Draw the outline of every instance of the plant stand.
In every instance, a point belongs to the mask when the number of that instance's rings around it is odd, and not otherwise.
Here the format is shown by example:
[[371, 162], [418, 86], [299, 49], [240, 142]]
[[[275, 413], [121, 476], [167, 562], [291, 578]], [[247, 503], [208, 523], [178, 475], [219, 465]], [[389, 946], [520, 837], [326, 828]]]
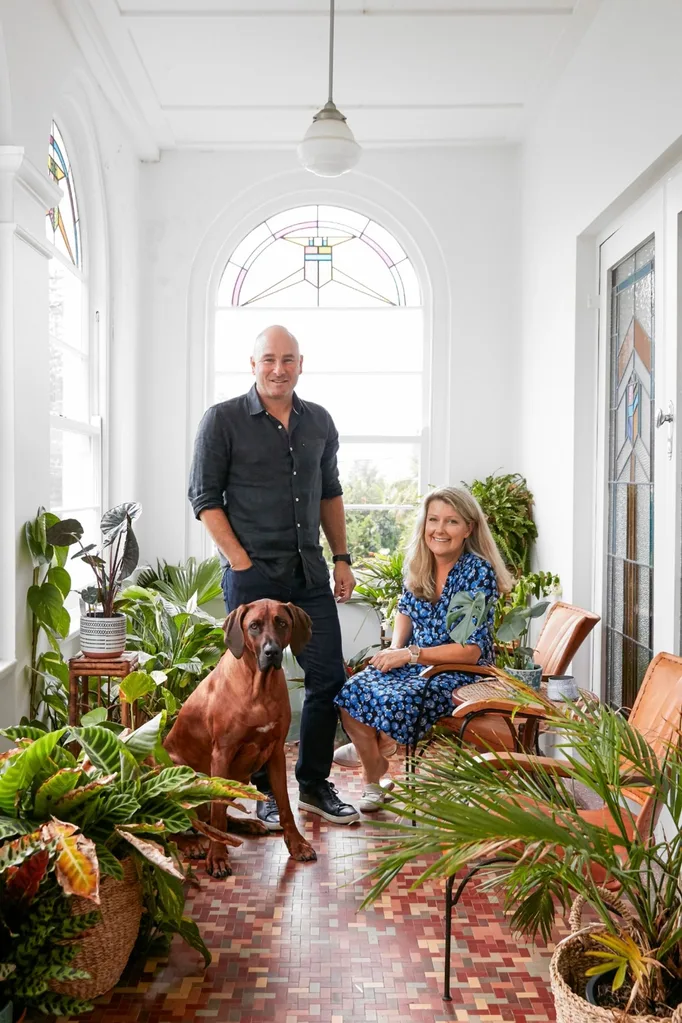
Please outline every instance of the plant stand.
[[[123, 680], [126, 676], [138, 669], [138, 652], [128, 651], [119, 656], [108, 659], [91, 659], [82, 653], [69, 660], [69, 725], [78, 726], [81, 716], [89, 710], [89, 678], [97, 676], [97, 706], [102, 706], [102, 678], [108, 678], [107, 692], [111, 684], [111, 679]], [[121, 700], [121, 723], [127, 727], [132, 727], [130, 704]]]

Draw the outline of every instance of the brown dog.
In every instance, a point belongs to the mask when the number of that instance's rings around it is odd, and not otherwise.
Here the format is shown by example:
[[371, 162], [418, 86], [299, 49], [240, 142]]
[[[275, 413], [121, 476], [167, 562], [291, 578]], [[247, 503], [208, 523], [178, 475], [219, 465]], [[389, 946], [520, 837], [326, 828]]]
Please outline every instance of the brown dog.
[[[285, 842], [291, 856], [298, 861], [316, 860], [315, 851], [297, 829], [288, 799], [284, 745], [291, 718], [290, 703], [285, 677], [281, 667], [284, 648], [290, 644], [294, 656], [301, 651], [311, 637], [311, 622], [307, 614], [295, 605], [264, 599], [239, 607], [230, 613], [224, 624], [227, 651], [216, 667], [187, 699], [164, 745], [174, 763], [188, 765], [205, 774], [245, 782], [262, 766], [266, 766], [272, 791], [278, 807]], [[207, 872], [214, 876], [223, 877], [231, 874], [225, 846], [211, 840], [206, 860]], [[231, 829], [253, 834], [265, 834], [268, 830], [258, 821], [245, 821], [229, 818]], [[213, 802], [211, 806], [211, 825], [225, 831], [228, 817], [225, 804]]]

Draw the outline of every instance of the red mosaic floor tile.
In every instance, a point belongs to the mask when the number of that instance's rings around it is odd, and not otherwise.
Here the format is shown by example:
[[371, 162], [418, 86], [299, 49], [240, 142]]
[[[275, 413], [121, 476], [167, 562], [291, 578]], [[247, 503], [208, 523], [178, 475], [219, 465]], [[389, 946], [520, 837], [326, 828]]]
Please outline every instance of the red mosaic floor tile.
[[[169, 1023], [190, 1019], [220, 1023], [394, 1023], [550, 1023], [555, 1019], [549, 984], [548, 963], [553, 947], [523, 945], [511, 935], [498, 900], [469, 886], [455, 911], [452, 951], [452, 1003], [441, 998], [444, 957], [443, 884], [439, 882], [410, 893], [409, 886], [427, 862], [417, 862], [370, 910], [358, 911], [367, 887], [357, 881], [369, 863], [366, 839], [377, 832], [370, 819], [349, 827], [337, 827], [299, 813], [302, 829], [318, 852], [317, 864], [297, 864], [290, 860], [280, 835], [249, 841], [230, 855], [235, 875], [223, 880], [209, 879], [198, 865], [201, 890], [190, 892], [186, 911], [197, 921], [214, 960], [205, 972], [199, 955], [176, 938], [167, 957], [131, 963], [117, 989], [99, 999], [89, 1023]], [[344, 797], [358, 800], [361, 782], [358, 773], [336, 769], [333, 779]], [[292, 763], [290, 776], [292, 805], [296, 794]]]

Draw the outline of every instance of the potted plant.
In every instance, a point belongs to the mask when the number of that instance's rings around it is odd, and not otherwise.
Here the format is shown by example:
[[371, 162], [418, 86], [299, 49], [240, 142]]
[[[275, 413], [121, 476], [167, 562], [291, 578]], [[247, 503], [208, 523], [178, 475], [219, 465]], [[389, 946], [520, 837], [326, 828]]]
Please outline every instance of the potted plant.
[[[116, 984], [141, 929], [145, 936], [179, 934], [210, 963], [210, 956], [194, 922], [183, 914], [186, 874], [170, 836], [195, 826], [200, 832], [208, 829], [196, 816], [195, 807], [209, 800], [255, 799], [256, 789], [235, 782], [202, 776], [189, 767], [173, 765], [160, 744], [164, 713], [131, 732], [105, 719], [104, 707], [87, 714], [81, 727], [47, 732], [33, 726], [15, 726], [0, 733], [18, 744], [0, 757], [0, 962], [14, 965], [4, 984], [16, 1004], [63, 1016], [87, 1010], [89, 1000]], [[78, 937], [78, 946], [63, 947], [61, 941]], [[74, 742], [81, 748], [77, 757], [70, 751]], [[223, 834], [226, 845], [235, 840]], [[222, 835], [210, 828], [212, 838]]]
[[[567, 755], [558, 766], [543, 758], [522, 758], [519, 771], [453, 741], [440, 740], [413, 779], [395, 788], [393, 808], [406, 823], [385, 822], [391, 833], [374, 851], [378, 856], [368, 875], [374, 884], [364, 904], [374, 901], [408, 865], [428, 861], [413, 887], [475, 867], [484, 890], [502, 895], [513, 931], [550, 942], [556, 914], [572, 912], [574, 934], [557, 945], [549, 968], [560, 1023], [649, 1023], [670, 1017], [677, 1023], [682, 1016], [682, 752], [675, 729], [672, 742], [658, 742], [658, 751], [616, 711], [596, 702], [584, 710], [575, 705], [556, 707], [537, 694], [519, 692], [519, 701], [543, 702], [548, 723]], [[592, 976], [600, 978], [596, 994], [601, 1005], [590, 1004], [587, 991]], [[580, 925], [580, 911], [587, 904], [596, 922]], [[589, 813], [583, 807], [601, 801], [605, 810]], [[631, 796], [639, 788], [640, 812]]]
[[404, 586], [404, 551], [397, 551], [391, 554], [378, 553], [369, 555], [357, 564], [355, 570], [358, 581], [351, 599], [373, 608], [379, 617], [380, 625], [380, 641], [382, 648], [388, 644], [386, 631], [392, 627], [397, 610], [397, 605]]
[[508, 674], [534, 689], [540, 689], [542, 675], [542, 667], [534, 663], [534, 650], [528, 645], [531, 620], [541, 617], [551, 602], [544, 600], [529, 606], [513, 607], [502, 615], [502, 619], [495, 632], [497, 666], [503, 668]]
[[126, 648], [126, 615], [114, 607], [124, 580], [136, 569], [139, 558], [139, 548], [132, 526], [142, 510], [138, 502], [126, 502], [104, 513], [100, 525], [102, 545], [93, 543], [84, 546], [81, 539], [83, 532], [81, 524], [75, 519], [64, 520], [49, 527], [47, 531], [48, 542], [60, 547], [78, 544], [81, 549], [72, 557], [82, 559], [93, 571], [96, 584], [80, 591], [81, 600], [87, 609], [80, 618], [80, 642], [82, 652], [89, 657], [103, 659], [120, 656]]

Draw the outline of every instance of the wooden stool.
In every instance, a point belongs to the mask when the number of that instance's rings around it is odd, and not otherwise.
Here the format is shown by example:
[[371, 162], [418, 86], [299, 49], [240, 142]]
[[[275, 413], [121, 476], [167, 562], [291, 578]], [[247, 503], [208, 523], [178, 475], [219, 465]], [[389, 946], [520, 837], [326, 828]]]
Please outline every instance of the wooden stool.
[[[98, 677], [97, 694], [97, 706], [102, 706], [102, 677], [109, 679], [108, 690], [113, 678], [121, 680], [138, 668], [138, 653], [130, 650], [117, 657], [97, 658], [90, 658], [82, 653], [69, 660], [69, 725], [79, 725], [81, 715], [89, 711], [89, 678]], [[130, 705], [121, 700], [121, 720], [124, 725], [130, 727]], [[82, 691], [78, 690], [82, 684]]]

